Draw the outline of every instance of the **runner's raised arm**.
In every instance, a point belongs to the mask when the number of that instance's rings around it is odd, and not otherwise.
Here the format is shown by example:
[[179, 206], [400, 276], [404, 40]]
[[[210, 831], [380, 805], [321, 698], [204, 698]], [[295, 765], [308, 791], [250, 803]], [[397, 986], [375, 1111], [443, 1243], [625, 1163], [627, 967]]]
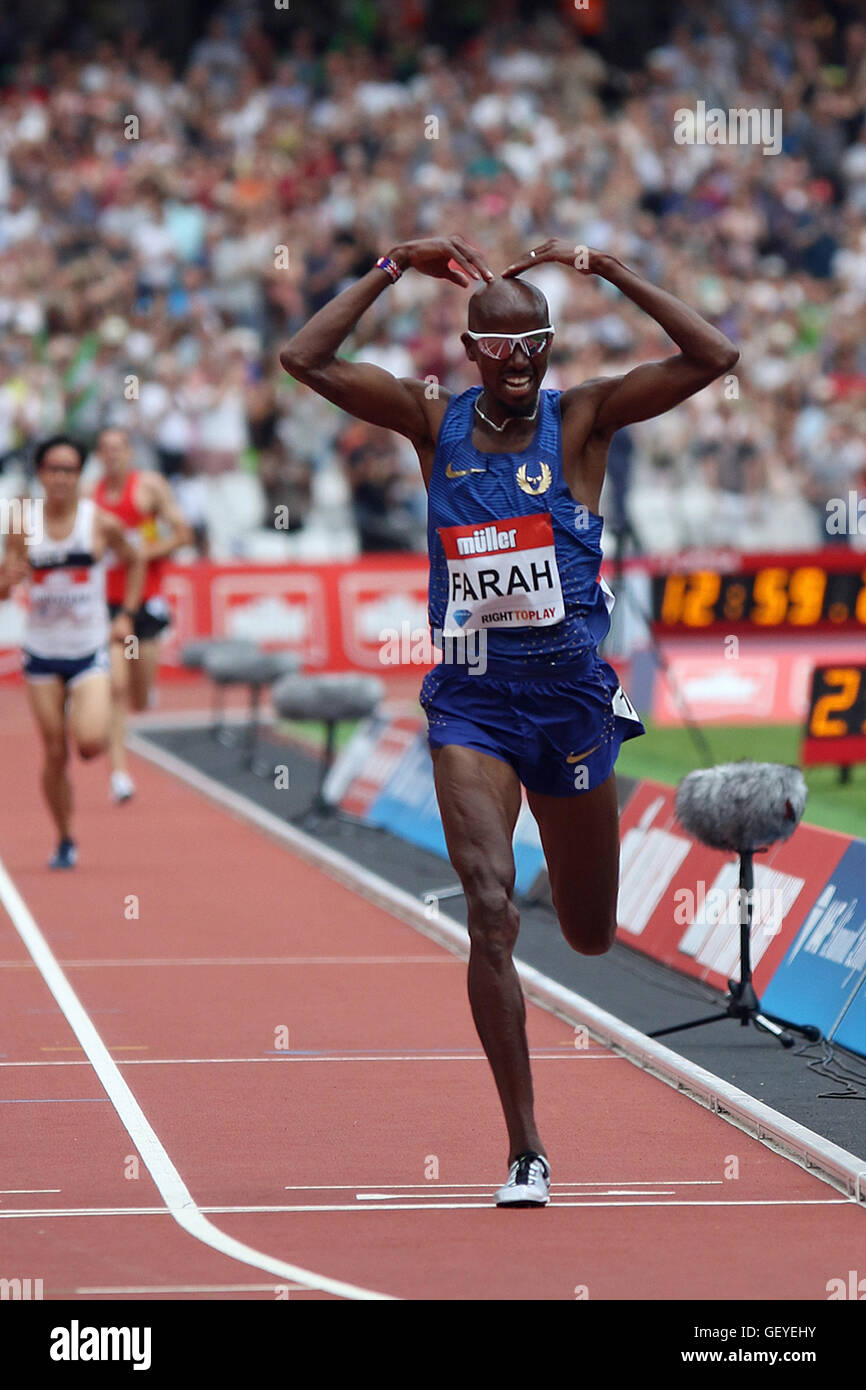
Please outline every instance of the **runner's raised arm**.
[[353, 362], [335, 355], [339, 347], [383, 290], [409, 268], [464, 287], [474, 280], [495, 278], [480, 253], [460, 236], [414, 240], [395, 247], [362, 277], [323, 307], [293, 336], [280, 353], [280, 364], [292, 377], [357, 418], [393, 429], [421, 447], [429, 443], [429, 425], [425, 407], [425, 382], [396, 377], [373, 364]]
[[613, 256], [560, 238], [547, 241], [510, 265], [502, 274], [508, 279], [538, 265], [551, 262], [569, 265], [586, 275], [594, 274], [608, 281], [657, 322], [680, 349], [679, 354], [654, 362], [641, 364], [622, 376], [582, 384], [563, 393], [562, 408], [564, 415], [575, 401], [582, 404], [590, 392], [595, 405], [593, 432], [610, 435], [623, 426], [660, 415], [700, 391], [725, 372], [733, 369], [739, 358], [738, 348], [719, 330], [674, 295], [648, 281]]

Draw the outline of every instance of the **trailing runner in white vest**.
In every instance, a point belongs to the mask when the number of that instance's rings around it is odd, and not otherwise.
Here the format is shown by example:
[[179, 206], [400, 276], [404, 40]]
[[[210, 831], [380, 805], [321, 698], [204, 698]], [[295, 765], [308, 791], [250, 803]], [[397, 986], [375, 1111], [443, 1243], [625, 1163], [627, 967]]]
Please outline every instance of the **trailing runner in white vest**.
[[[35, 457], [36, 476], [44, 491], [40, 526], [28, 534], [23, 529], [7, 536], [0, 574], [0, 599], [6, 598], [18, 582], [28, 582], [28, 608], [22, 652], [22, 668], [32, 710], [42, 739], [44, 754], [42, 788], [59, 835], [59, 846], [49, 862], [51, 868], [71, 868], [77, 863], [77, 848], [72, 833], [72, 791], [67, 769], [69, 741], [86, 760], [102, 753], [108, 745], [110, 709], [109, 643], [123, 644], [132, 634], [132, 615], [140, 603], [145, 565], [126, 538], [122, 522], [79, 495], [79, 480], [85, 457], [84, 447], [65, 436], [54, 436], [38, 446]], [[105, 593], [105, 555], [110, 549], [127, 571], [124, 608], [110, 623]]]

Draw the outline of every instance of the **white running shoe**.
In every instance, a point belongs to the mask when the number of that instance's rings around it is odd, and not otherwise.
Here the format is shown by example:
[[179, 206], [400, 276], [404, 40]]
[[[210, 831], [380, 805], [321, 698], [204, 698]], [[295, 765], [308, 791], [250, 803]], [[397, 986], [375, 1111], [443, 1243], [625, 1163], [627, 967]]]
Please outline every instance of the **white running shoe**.
[[131, 799], [135, 792], [135, 786], [128, 774], [122, 771], [115, 771], [111, 773], [110, 784], [110, 791], [111, 799], [116, 803], [121, 804]]
[[533, 1152], [528, 1152], [518, 1156], [510, 1166], [508, 1182], [496, 1192], [496, 1206], [531, 1207], [548, 1205], [550, 1198], [550, 1168], [546, 1158]]

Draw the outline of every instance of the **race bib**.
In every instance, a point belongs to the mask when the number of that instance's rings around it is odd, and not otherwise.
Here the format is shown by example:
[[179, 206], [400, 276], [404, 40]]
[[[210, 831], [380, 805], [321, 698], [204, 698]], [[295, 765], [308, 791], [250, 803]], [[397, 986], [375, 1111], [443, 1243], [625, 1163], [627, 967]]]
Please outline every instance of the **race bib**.
[[65, 568], [31, 570], [30, 607], [41, 621], [46, 623], [61, 620], [76, 622], [81, 620], [82, 615], [87, 615], [92, 600], [90, 571], [88, 567]]
[[612, 706], [614, 714], [626, 719], [632, 720], [636, 722], [640, 722], [640, 718], [620, 684], [612, 697]]
[[468, 630], [546, 626], [563, 621], [565, 610], [556, 557], [550, 512], [543, 512], [488, 523], [438, 528], [448, 567], [448, 600], [442, 634], [452, 636]]

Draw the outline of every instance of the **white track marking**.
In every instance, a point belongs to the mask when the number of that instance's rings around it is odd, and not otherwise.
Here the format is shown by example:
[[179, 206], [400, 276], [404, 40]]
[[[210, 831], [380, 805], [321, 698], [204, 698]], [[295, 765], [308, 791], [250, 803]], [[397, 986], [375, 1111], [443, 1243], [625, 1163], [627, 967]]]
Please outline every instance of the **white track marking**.
[[[349, 1203], [270, 1205], [203, 1206], [196, 1211], [213, 1215], [326, 1213], [335, 1212], [360, 1212], [494, 1209], [493, 1192], [486, 1200], [478, 1200], [478, 1194], [471, 1195], [471, 1200], [442, 1200], [437, 1204], [395, 1197], [388, 1203]], [[582, 1200], [566, 1200], [556, 1197], [550, 1207], [625, 1208], [646, 1207], [698, 1208], [757, 1207], [791, 1207], [836, 1205], [850, 1207], [856, 1205], [853, 1198], [843, 1196], [811, 1199], [680, 1199], [666, 1200], [631, 1198], [624, 1200], [605, 1200], [592, 1196]], [[54, 1208], [0, 1210], [0, 1219], [100, 1218], [105, 1217], [174, 1215], [165, 1207], [108, 1207], [104, 1208]], [[333, 1292], [324, 1282], [308, 1283], [307, 1287]], [[279, 1264], [274, 1259], [266, 1266], [245, 1257], [236, 1257], [263, 1268]]]
[[[432, 1193], [420, 1193], [402, 1194], [401, 1200], [422, 1201], [430, 1201], [440, 1204], [447, 1199], [454, 1201], [459, 1198], [466, 1198], [465, 1203], [460, 1201], [460, 1205], [471, 1204], [470, 1199], [481, 1195], [477, 1193], [451, 1193], [447, 1192], [443, 1195]], [[596, 1195], [601, 1196], [622, 1196], [647, 1197], [676, 1196], [675, 1191], [670, 1189], [638, 1191], [630, 1190], [606, 1189]], [[394, 1203], [396, 1199], [393, 1193], [369, 1193], [356, 1193], [356, 1200]], [[557, 1198], [562, 1197], [580, 1197], [593, 1195], [575, 1191], [567, 1190], [557, 1194]]]
[[[363, 1062], [469, 1062], [486, 1061], [484, 1055], [449, 1054], [437, 1055], [410, 1053], [381, 1056], [377, 1055], [354, 1054], [326, 1056], [287, 1054], [246, 1058], [190, 1058], [170, 1059], [148, 1058], [116, 1058], [118, 1066], [201, 1065], [266, 1063], [273, 1064], [336, 1062], [346, 1063]], [[590, 1060], [599, 1061], [621, 1061], [626, 1059], [610, 1054], [594, 1054], [583, 1052], [563, 1053], [530, 1053], [532, 1061]], [[46, 1060], [0, 1062], [0, 1067], [51, 1067], [90, 1066], [87, 1060]]]
[[[146, 731], [175, 728], [181, 730], [197, 728], [209, 728], [213, 723], [213, 712], [205, 708], [198, 709], [158, 710], [137, 713], [134, 717], [134, 728]], [[220, 723], [245, 725], [249, 718], [248, 710], [239, 704], [225, 709]]]
[[[669, 1201], [655, 1200], [644, 1201], [638, 1200], [608, 1201], [596, 1199], [563, 1201], [558, 1199], [551, 1204], [555, 1207], [599, 1207], [608, 1208], [645, 1206], [652, 1207], [790, 1206], [854, 1205], [853, 1199], [840, 1196], [836, 1198], [790, 1199], [673, 1200]], [[494, 1208], [492, 1195], [485, 1201], [458, 1201], [433, 1204], [395, 1199], [388, 1205], [339, 1204], [305, 1205], [249, 1209], [262, 1211], [295, 1213], [302, 1212], [428, 1210], [457, 1210]], [[230, 1209], [204, 1208], [204, 1210], [224, 1211], [231, 1210], [244, 1211], [244, 1208]]]
[[[615, 1180], [608, 1179], [590, 1181], [578, 1180], [551, 1182], [551, 1189], [583, 1187], [609, 1187], [615, 1183], [620, 1187], [668, 1186], [723, 1185], [724, 1179], [685, 1180], [657, 1179]], [[432, 1188], [437, 1190], [478, 1189], [487, 1190], [501, 1185], [496, 1181], [465, 1183], [459, 1182], [447, 1183], [437, 1180], [422, 1187], [418, 1184], [376, 1184], [376, 1190], [388, 1190], [411, 1196], [415, 1192], [426, 1192]], [[286, 1185], [283, 1190], [295, 1192], [306, 1191], [354, 1191], [357, 1195], [363, 1188], [363, 1184]]]
[[309, 1288], [302, 1284], [273, 1284], [170, 1285], [115, 1287], [80, 1287], [75, 1289], [75, 1293], [79, 1295], [131, 1294], [156, 1294], [215, 1293], [265, 1292], [274, 1293], [283, 1290], [309, 1292]]
[[46, 984], [79, 1041], [175, 1221], [191, 1236], [226, 1256], [278, 1276], [349, 1299], [382, 1299], [391, 1297], [323, 1276], [284, 1262], [255, 1249], [223, 1233], [208, 1220], [196, 1204], [89, 1017], [63, 973], [21, 895], [0, 860], [0, 899], [24, 944], [37, 965]]
[[[249, 966], [360, 965], [445, 964], [453, 966], [459, 963], [453, 957], [427, 954], [415, 956], [323, 956], [317, 957], [293, 956], [238, 958], [166, 958], [159, 959], [135, 958], [64, 960], [58, 962], [63, 969], [91, 969], [107, 967], [236, 966]], [[34, 969], [33, 961], [0, 961], [0, 969]]]
[[[515, 957], [513, 961], [527, 998], [570, 1024], [585, 1025], [599, 1044], [616, 1049], [630, 1061], [786, 1159], [866, 1205], [866, 1160], [844, 1149], [651, 1038]], [[255, 825], [290, 847], [297, 855], [465, 960], [469, 956], [469, 938], [464, 926], [440, 910], [435, 919], [427, 917], [424, 905], [415, 897], [261, 807], [133, 733], [127, 737], [127, 746], [135, 753], [172, 774], [221, 807]]]
[[30, 1195], [55, 1194], [60, 1193], [61, 1189], [10, 1189], [8, 1190], [0, 1190], [0, 1195]]

